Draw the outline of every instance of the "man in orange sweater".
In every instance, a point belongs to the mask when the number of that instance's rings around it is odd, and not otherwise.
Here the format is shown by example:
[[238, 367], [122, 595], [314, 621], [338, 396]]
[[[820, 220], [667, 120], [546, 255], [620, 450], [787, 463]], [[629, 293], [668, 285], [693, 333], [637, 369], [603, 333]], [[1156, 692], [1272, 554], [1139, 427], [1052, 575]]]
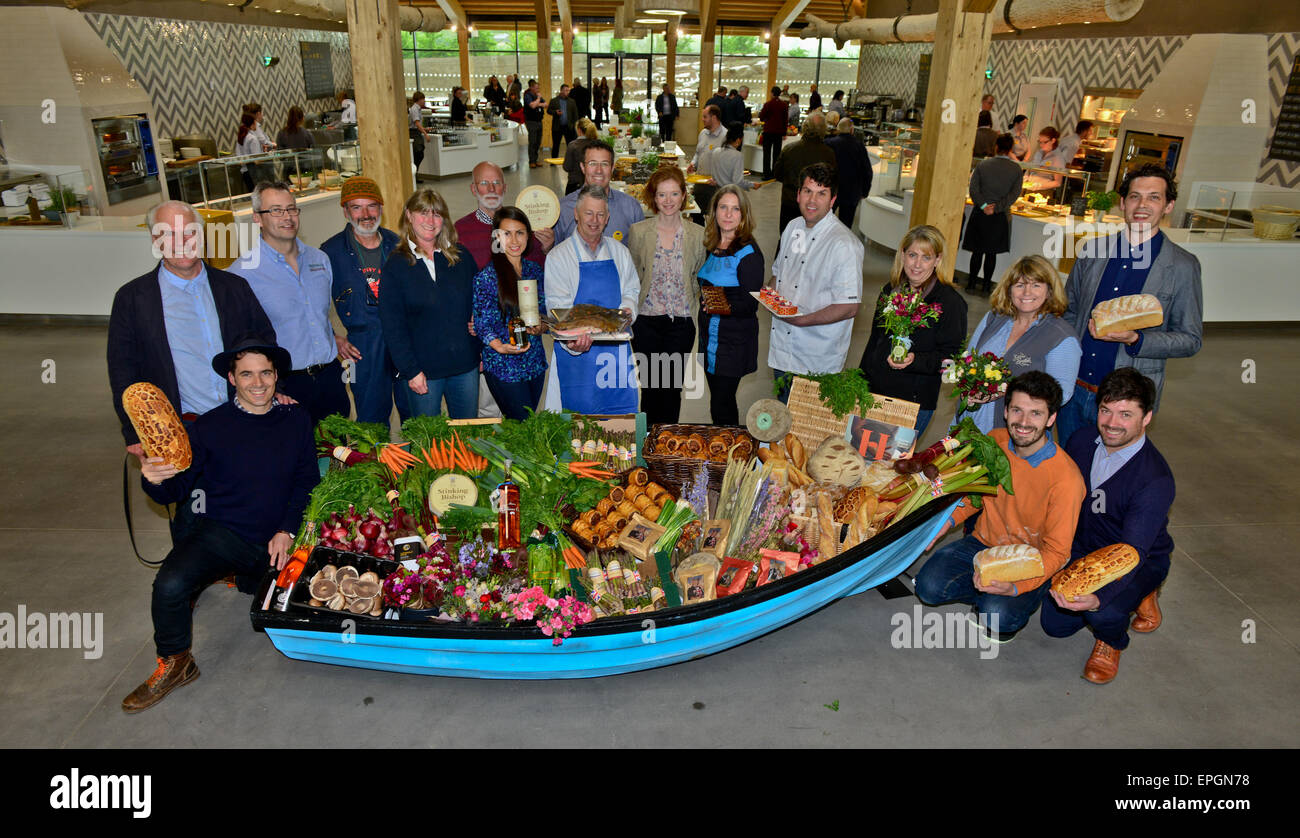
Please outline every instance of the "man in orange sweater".
[[[1084, 481], [1072, 458], [1052, 442], [1048, 431], [1054, 423], [1061, 404], [1061, 386], [1047, 373], [1032, 371], [1014, 378], [1008, 388], [1004, 409], [1007, 429], [996, 429], [989, 435], [1006, 451], [1010, 464], [1014, 496], [1000, 489], [995, 496], [986, 496], [972, 535], [940, 548], [925, 564], [914, 579], [917, 597], [929, 606], [961, 601], [973, 605], [980, 621], [994, 640], [1005, 642], [1024, 626], [1040, 606], [1048, 580], [1069, 561], [1073, 536], [1086, 492]], [[979, 586], [974, 570], [974, 555], [987, 547], [1024, 542], [1040, 549], [1045, 575], [1013, 583], [992, 581]], [[964, 500], [929, 547], [933, 547], [949, 528], [977, 512]]]

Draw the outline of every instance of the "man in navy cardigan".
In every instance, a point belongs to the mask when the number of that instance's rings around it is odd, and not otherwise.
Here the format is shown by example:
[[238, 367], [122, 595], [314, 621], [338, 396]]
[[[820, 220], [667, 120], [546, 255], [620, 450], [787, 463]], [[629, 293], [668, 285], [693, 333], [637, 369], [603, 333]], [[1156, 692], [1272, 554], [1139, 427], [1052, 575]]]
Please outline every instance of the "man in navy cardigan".
[[1091, 594], [1069, 600], [1054, 590], [1042, 609], [1041, 624], [1049, 636], [1068, 637], [1087, 625], [1097, 639], [1082, 676], [1091, 683], [1104, 684], [1116, 678], [1120, 653], [1129, 643], [1130, 616], [1136, 611], [1131, 627], [1135, 632], [1153, 632], [1163, 620], [1157, 602], [1157, 590], [1169, 572], [1173, 542], [1167, 530], [1169, 510], [1175, 497], [1174, 479], [1168, 464], [1144, 434], [1153, 414], [1156, 395], [1155, 382], [1130, 367], [1120, 367], [1107, 375], [1098, 388], [1098, 414], [1095, 428], [1081, 428], [1067, 442], [1066, 449], [1085, 478], [1088, 494], [1084, 501], [1071, 550], [1072, 562], [1100, 548], [1119, 543], [1131, 545], [1141, 557], [1135, 570]]

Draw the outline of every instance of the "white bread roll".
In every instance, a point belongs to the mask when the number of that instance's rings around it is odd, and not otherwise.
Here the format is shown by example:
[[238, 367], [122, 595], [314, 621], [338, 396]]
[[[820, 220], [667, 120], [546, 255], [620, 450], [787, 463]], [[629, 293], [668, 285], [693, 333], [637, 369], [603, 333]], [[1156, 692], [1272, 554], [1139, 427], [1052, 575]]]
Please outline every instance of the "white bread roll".
[[1035, 578], [1044, 575], [1044, 568], [1039, 550], [1031, 545], [1023, 544], [1011, 544], [987, 548], [977, 553], [974, 558], [974, 565], [980, 576], [980, 584], [986, 586], [990, 581], [1015, 582]]
[[1067, 598], [1075, 598], [1092, 593], [1127, 574], [1138, 565], [1140, 558], [1136, 549], [1127, 544], [1117, 543], [1094, 551], [1071, 564], [1057, 576], [1051, 588]]
[[1163, 310], [1158, 298], [1149, 294], [1139, 294], [1118, 297], [1098, 304], [1093, 310], [1091, 316], [1098, 336], [1159, 325], [1163, 322]]

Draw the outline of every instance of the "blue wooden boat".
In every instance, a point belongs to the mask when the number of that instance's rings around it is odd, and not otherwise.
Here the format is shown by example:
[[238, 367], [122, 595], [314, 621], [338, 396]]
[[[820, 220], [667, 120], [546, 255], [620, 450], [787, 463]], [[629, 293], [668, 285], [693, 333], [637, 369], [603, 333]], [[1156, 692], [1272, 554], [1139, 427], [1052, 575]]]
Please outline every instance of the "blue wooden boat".
[[265, 631], [276, 648], [291, 658], [339, 665], [417, 674], [494, 679], [550, 679], [599, 677], [660, 667], [720, 652], [783, 627], [843, 597], [865, 592], [897, 576], [913, 563], [942, 528], [957, 501], [953, 497], [935, 499], [903, 521], [840, 556], [776, 582], [715, 601], [640, 614], [606, 618], [578, 628], [557, 647], [533, 625], [496, 626], [358, 619], [335, 613], [262, 611], [260, 607], [275, 576], [269, 573], [253, 600], [252, 621], [255, 629]]

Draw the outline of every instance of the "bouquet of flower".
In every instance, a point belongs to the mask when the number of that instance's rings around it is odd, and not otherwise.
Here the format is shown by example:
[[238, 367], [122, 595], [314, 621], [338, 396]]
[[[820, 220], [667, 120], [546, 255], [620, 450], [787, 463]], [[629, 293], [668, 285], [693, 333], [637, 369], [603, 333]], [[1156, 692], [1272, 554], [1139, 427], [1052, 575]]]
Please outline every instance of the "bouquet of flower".
[[955, 357], [947, 360], [941, 378], [944, 383], [955, 384], [954, 397], [958, 398], [957, 416], [968, 410], [973, 412], [977, 403], [971, 401], [971, 397], [997, 397], [1004, 394], [1012, 375], [1009, 367], [1003, 359], [991, 352], [987, 352], [977, 355], [970, 349], [965, 349]]
[[910, 335], [917, 329], [928, 323], [936, 322], [943, 311], [940, 304], [926, 304], [918, 291], [905, 292], [899, 291], [890, 296], [880, 310], [879, 321], [889, 335], [892, 343], [890, 359], [897, 363], [901, 363], [909, 352], [911, 345]]
[[553, 645], [559, 646], [564, 638], [570, 636], [573, 629], [594, 619], [594, 612], [589, 606], [568, 595], [559, 599], [551, 597], [540, 587], [535, 586], [517, 593], [509, 594], [506, 598], [510, 616], [519, 621], [534, 621], [543, 634], [553, 638]]
[[385, 578], [382, 584], [382, 594], [385, 604], [397, 608], [423, 609], [440, 607], [443, 600], [443, 587], [454, 575], [454, 563], [447, 552], [444, 543], [440, 541], [435, 543], [428, 551], [417, 558], [418, 570], [409, 570], [404, 565]]
[[523, 587], [519, 577], [519, 559], [513, 552], [493, 550], [480, 536], [472, 541], [463, 543], [458, 552], [451, 577], [443, 585], [442, 611], [450, 617], [474, 623], [502, 618], [507, 609], [507, 597]]

